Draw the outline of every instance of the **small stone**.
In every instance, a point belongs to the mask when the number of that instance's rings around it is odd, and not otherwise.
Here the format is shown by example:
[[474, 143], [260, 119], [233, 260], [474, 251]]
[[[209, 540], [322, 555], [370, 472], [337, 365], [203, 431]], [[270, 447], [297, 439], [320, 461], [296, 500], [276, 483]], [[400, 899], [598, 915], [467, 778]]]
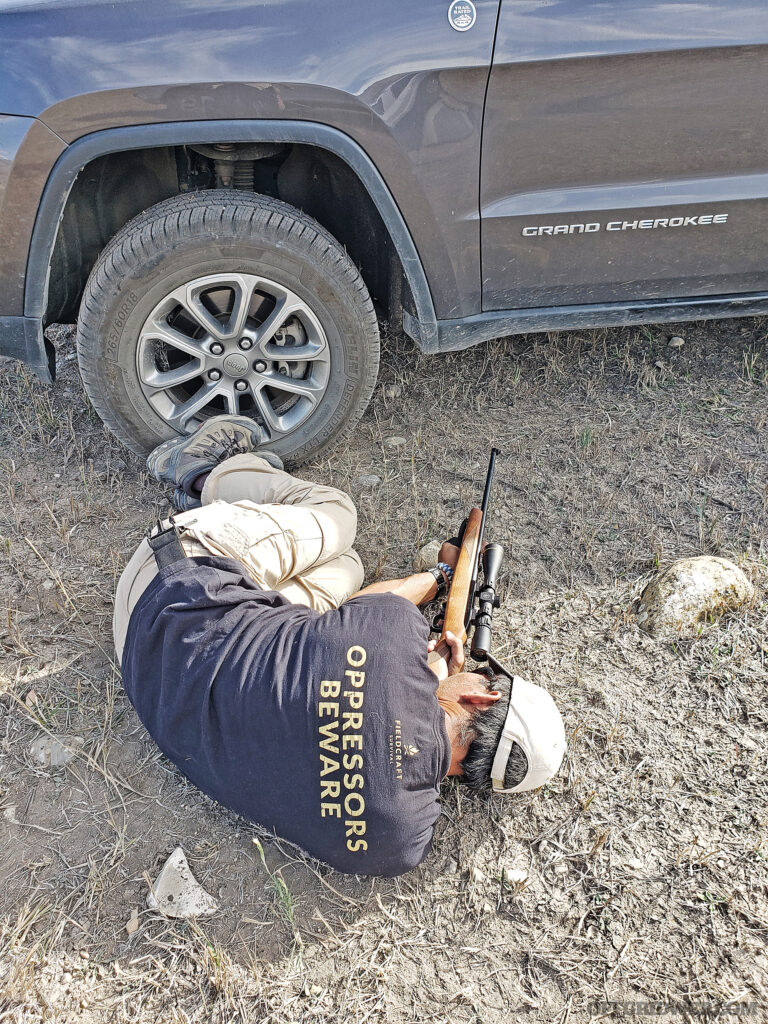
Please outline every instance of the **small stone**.
[[685, 345], [685, 340], [680, 336], [672, 336], [669, 340], [668, 344], [670, 348], [677, 349], [681, 348]]
[[447, 861], [446, 867], [446, 872], [452, 874], [456, 874], [459, 870], [459, 863], [454, 859], [452, 858]]
[[131, 935], [135, 934], [139, 927], [139, 918], [138, 909], [134, 907], [132, 910], [131, 915], [125, 926], [126, 932]]
[[482, 883], [486, 877], [483, 871], [475, 865], [471, 865], [468, 871], [469, 880], [477, 884]]
[[393, 448], [399, 447], [407, 444], [407, 438], [400, 436], [394, 436], [389, 438], [384, 442], [385, 446]]
[[488, 902], [485, 902], [482, 909], [484, 914], [489, 915], [493, 914], [495, 911], [494, 907]]
[[663, 370], [665, 366], [663, 360], [659, 359], [657, 360], [656, 360], [654, 364], [655, 368], [660, 369], [658, 370]]
[[12, 824], [17, 824], [16, 815], [16, 804], [12, 804], [7, 806], [3, 810], [3, 818], [7, 821]]
[[87, 950], [81, 949], [79, 953], [80, 957], [85, 960], [89, 960], [89, 954]]
[[310, 987], [309, 992], [310, 995], [316, 998], [322, 995], [323, 990], [322, 987], [316, 984], [312, 984]]
[[431, 539], [420, 548], [412, 563], [415, 570], [420, 572], [433, 567], [438, 563], [441, 544], [438, 540]]
[[563, 875], [567, 873], [569, 869], [567, 861], [564, 859], [559, 859], [553, 864], [553, 869], [556, 874]]
[[643, 861], [638, 858], [629, 858], [626, 863], [628, 868], [635, 871], [639, 871], [643, 870], [644, 866]]
[[373, 474], [368, 475], [361, 475], [355, 478], [353, 482], [359, 489], [375, 489], [381, 486], [382, 482], [381, 478]]
[[188, 918], [212, 914], [219, 908], [216, 900], [195, 880], [181, 846], [177, 847], [165, 863], [158, 876], [147, 899], [147, 905], [150, 909], [158, 910], [166, 916], [172, 918]]
[[502, 872], [503, 881], [509, 886], [516, 887], [526, 882], [528, 878], [528, 874], [525, 869], [517, 868], [505, 867]]
[[42, 585], [43, 589], [50, 590], [55, 586], [55, 582], [52, 579], [48, 578], [43, 581]]
[[387, 386], [384, 390], [385, 397], [389, 400], [393, 400], [399, 398], [402, 393], [402, 386], [396, 384]]
[[718, 618], [726, 612], [736, 610], [750, 600], [753, 594], [753, 587], [742, 570], [729, 560], [711, 556], [699, 556], [679, 560], [673, 563], [646, 586], [639, 600], [636, 621], [644, 631], [655, 637], [697, 637], [702, 622]]
[[30, 754], [36, 762], [47, 767], [58, 767], [66, 765], [75, 755], [77, 749], [83, 746], [84, 740], [79, 737], [70, 737], [63, 735], [44, 735], [37, 738], [30, 746]]

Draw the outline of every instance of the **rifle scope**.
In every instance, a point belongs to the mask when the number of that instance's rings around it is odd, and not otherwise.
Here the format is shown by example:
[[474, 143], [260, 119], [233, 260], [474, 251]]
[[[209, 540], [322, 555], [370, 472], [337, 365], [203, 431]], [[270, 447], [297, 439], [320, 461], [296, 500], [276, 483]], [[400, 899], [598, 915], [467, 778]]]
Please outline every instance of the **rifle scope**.
[[474, 620], [475, 626], [471, 646], [472, 657], [479, 661], [487, 660], [491, 642], [491, 628], [493, 611], [501, 604], [496, 594], [496, 584], [504, 553], [502, 546], [496, 543], [488, 543], [482, 557], [484, 579], [482, 588], [477, 596], [478, 610]]

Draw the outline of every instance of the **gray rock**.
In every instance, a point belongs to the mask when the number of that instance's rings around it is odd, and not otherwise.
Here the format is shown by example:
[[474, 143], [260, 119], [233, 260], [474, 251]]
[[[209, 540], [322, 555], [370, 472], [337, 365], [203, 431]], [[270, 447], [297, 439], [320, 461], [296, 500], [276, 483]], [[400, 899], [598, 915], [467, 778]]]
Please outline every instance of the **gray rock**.
[[158, 910], [168, 918], [190, 918], [212, 914], [218, 909], [217, 901], [195, 880], [181, 847], [177, 847], [165, 863], [158, 876], [147, 899], [147, 906], [153, 910]]
[[431, 539], [420, 548], [413, 560], [413, 566], [416, 572], [420, 572], [433, 567], [437, 565], [441, 543], [437, 540]]
[[381, 478], [373, 473], [368, 475], [360, 475], [353, 480], [354, 485], [361, 489], [375, 489], [381, 486], [382, 482]]
[[685, 343], [684, 339], [680, 336], [674, 336], [670, 338], [668, 343], [669, 347], [675, 349], [683, 347]]
[[400, 397], [402, 393], [402, 386], [398, 385], [389, 385], [384, 390], [385, 397], [389, 400], [394, 400]]
[[407, 438], [400, 436], [394, 436], [389, 438], [384, 442], [385, 446], [393, 448], [399, 447], [407, 444]]
[[743, 571], [729, 560], [711, 556], [700, 556], [678, 560], [673, 563], [644, 589], [637, 606], [636, 619], [641, 629], [655, 637], [697, 637], [703, 622], [718, 618], [726, 612], [735, 610], [747, 603], [753, 596], [753, 588]]
[[58, 767], [66, 765], [75, 755], [78, 749], [82, 747], [84, 742], [81, 737], [70, 737], [63, 735], [46, 735], [37, 738], [30, 746], [30, 754], [37, 763], [49, 767]]

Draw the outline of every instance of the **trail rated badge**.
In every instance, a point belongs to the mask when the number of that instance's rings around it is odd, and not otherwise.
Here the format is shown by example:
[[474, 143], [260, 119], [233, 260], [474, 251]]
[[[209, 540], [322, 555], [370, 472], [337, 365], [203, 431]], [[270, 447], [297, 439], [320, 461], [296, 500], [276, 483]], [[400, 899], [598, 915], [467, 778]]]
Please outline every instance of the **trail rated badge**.
[[448, 7], [448, 19], [451, 26], [456, 30], [462, 32], [466, 31], [472, 28], [476, 20], [476, 9], [472, 0], [456, 0]]

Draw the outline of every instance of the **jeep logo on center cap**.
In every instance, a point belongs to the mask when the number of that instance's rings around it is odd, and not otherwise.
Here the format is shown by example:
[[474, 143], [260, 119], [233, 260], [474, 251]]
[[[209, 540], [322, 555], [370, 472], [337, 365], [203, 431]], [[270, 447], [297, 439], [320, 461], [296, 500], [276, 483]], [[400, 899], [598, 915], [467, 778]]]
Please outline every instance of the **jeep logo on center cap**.
[[448, 19], [451, 26], [456, 30], [462, 32], [466, 31], [472, 28], [476, 20], [476, 9], [472, 0], [456, 0], [449, 6], [448, 13]]
[[241, 376], [247, 373], [249, 368], [249, 364], [248, 360], [245, 356], [238, 353], [231, 353], [223, 360], [223, 366], [227, 373], [236, 376]]

